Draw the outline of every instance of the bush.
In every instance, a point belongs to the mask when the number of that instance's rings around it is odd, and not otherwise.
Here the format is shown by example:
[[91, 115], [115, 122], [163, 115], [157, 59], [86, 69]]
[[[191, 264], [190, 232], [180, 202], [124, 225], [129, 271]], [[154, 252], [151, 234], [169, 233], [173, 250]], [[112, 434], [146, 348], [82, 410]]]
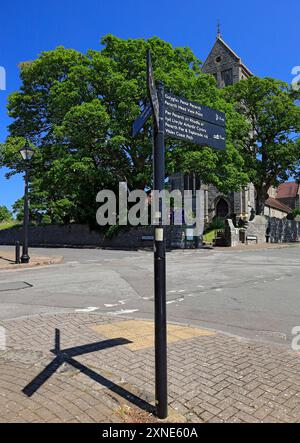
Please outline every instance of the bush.
[[120, 225], [116, 224], [118, 225], [112, 225], [106, 230], [105, 235], [106, 238], [111, 239], [115, 236], [120, 232], [125, 230], [129, 228], [126, 226]]
[[224, 220], [223, 220], [219, 218], [215, 217], [212, 221], [208, 226], [206, 230], [206, 231], [219, 230], [223, 229], [225, 228], [225, 224]]
[[294, 220], [297, 216], [300, 216], [300, 208], [297, 208], [292, 211], [292, 216]]
[[12, 220], [12, 215], [11, 213], [6, 206], [0, 206], [0, 223]]

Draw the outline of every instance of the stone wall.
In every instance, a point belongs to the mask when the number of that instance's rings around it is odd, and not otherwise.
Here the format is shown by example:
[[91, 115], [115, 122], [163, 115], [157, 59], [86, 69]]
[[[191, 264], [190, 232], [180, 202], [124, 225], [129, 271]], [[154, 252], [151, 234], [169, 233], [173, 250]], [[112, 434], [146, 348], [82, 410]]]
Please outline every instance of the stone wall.
[[273, 218], [269, 218], [268, 229], [269, 241], [272, 243], [298, 242], [300, 241], [300, 221], [284, 219]]
[[[236, 57], [234, 57], [231, 51], [219, 40], [217, 40], [211, 52], [205, 62], [202, 69], [204, 73], [212, 74], [216, 76], [217, 84], [219, 88], [224, 87], [222, 83], [221, 76], [221, 72], [225, 70], [232, 69], [232, 76], [233, 84], [237, 83], [240, 79], [240, 60]], [[218, 57], [220, 61], [217, 61]]]
[[[258, 244], [265, 243], [266, 241], [266, 236], [268, 220], [265, 216], [258, 216], [258, 215], [251, 221], [249, 221], [245, 234], [245, 240], [249, 237], [255, 237], [257, 238], [257, 242]], [[253, 241], [251, 240], [250, 239], [249, 243]]]
[[239, 229], [235, 227], [231, 219], [226, 219], [225, 222], [225, 246], [234, 247], [238, 245], [239, 241]]
[[[100, 231], [90, 229], [88, 225], [82, 224], [71, 224], [67, 225], [56, 225], [34, 226], [29, 227], [29, 246], [72, 247], [98, 247], [120, 249], [137, 249], [145, 247], [152, 247], [153, 243], [152, 239], [143, 239], [142, 237], [149, 237], [153, 236], [153, 228], [150, 226], [141, 226], [133, 228], [124, 229], [111, 238], [105, 237], [104, 233]], [[173, 249], [196, 247], [200, 244], [196, 238], [193, 244], [185, 240], [185, 228], [181, 226], [167, 226], [166, 231], [167, 247]], [[22, 227], [13, 227], [5, 230], [0, 230], [0, 245], [14, 245], [16, 241], [22, 242]]]

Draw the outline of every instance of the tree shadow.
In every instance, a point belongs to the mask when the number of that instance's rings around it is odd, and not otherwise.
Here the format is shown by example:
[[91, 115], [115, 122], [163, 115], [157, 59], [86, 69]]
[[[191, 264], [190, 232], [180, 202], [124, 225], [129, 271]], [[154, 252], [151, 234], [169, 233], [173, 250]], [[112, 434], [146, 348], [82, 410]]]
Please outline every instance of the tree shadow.
[[85, 354], [98, 351], [105, 349], [127, 344], [132, 343], [131, 341], [124, 338], [115, 338], [71, 348], [61, 350], [60, 345], [60, 330], [55, 328], [55, 345], [51, 352], [56, 356], [53, 361], [46, 366], [29, 384], [22, 389], [22, 391], [26, 396], [31, 397], [57, 370], [63, 363], [67, 363], [96, 382], [107, 388], [111, 391], [144, 410], [150, 413], [155, 413], [155, 407], [146, 401], [110, 380], [101, 375], [79, 362], [73, 358]]

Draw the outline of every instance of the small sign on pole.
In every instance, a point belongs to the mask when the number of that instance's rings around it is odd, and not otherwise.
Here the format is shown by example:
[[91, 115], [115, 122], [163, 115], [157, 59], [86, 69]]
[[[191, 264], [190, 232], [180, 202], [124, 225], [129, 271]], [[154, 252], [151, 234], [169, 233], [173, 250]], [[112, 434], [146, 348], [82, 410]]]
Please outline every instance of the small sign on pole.
[[133, 124], [132, 129], [132, 137], [135, 137], [141, 130], [144, 126], [149, 117], [152, 115], [152, 108], [150, 104], [147, 104], [142, 113], [135, 121]]

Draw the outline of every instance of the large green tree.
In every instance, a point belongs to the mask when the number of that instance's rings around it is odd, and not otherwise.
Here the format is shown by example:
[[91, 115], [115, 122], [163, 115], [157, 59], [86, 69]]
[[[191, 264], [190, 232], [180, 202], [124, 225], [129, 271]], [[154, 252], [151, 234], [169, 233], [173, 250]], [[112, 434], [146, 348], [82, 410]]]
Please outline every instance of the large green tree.
[[223, 91], [225, 99], [234, 104], [236, 111], [245, 116], [250, 126], [250, 130], [240, 146], [240, 152], [243, 157], [250, 180], [254, 183], [256, 191], [256, 210], [257, 214], [263, 214], [265, 201], [268, 195], [269, 188], [287, 180], [291, 178], [300, 179], [300, 141], [299, 137], [300, 127], [300, 107], [294, 102], [300, 96], [299, 92], [284, 82], [269, 78], [262, 78], [252, 77], [227, 88]]
[[189, 48], [175, 48], [170, 44], [157, 38], [123, 40], [108, 34], [102, 40], [102, 50], [91, 50], [84, 54], [74, 50], [60, 47], [52, 51], [44, 52], [34, 61], [21, 64], [20, 68], [22, 84], [20, 90], [10, 96], [8, 105], [9, 115], [14, 119], [9, 128], [10, 135], [1, 148], [2, 163], [10, 168], [9, 176], [25, 169], [18, 153], [26, 138], [38, 148], [30, 167], [30, 184], [31, 204], [41, 215], [49, 218], [53, 222], [65, 222], [70, 221], [83, 222], [95, 220], [96, 207], [95, 198], [98, 191], [104, 188], [115, 189], [119, 181], [127, 181], [129, 188], [151, 187], [152, 173], [152, 138], [150, 121], [136, 138], [131, 138], [131, 126], [147, 102], [145, 53], [147, 48], [151, 48], [155, 78], [164, 82], [166, 90], [226, 112], [227, 124], [227, 152], [215, 152], [209, 148], [202, 148], [173, 140], [167, 140], [167, 171], [199, 172], [204, 182], [212, 183], [225, 192], [237, 188], [248, 180], [243, 159], [239, 152], [241, 143], [247, 132], [247, 122], [222, 95], [216, 86], [214, 78], [201, 72], [201, 63]]

